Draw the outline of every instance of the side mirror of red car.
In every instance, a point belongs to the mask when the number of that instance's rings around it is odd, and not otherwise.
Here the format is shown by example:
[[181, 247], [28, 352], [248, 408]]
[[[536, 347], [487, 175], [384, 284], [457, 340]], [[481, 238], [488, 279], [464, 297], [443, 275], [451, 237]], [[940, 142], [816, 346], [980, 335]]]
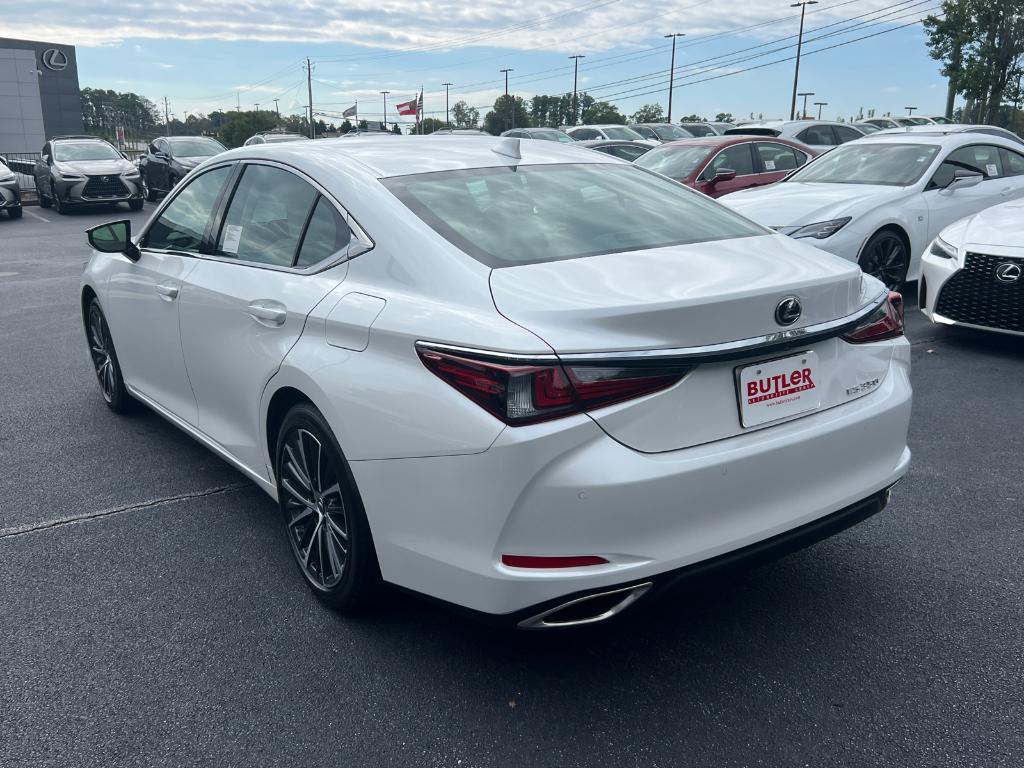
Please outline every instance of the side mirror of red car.
[[715, 183], [733, 180], [737, 176], [736, 171], [730, 169], [722, 168], [717, 170], [715, 176], [711, 179], [711, 183]]

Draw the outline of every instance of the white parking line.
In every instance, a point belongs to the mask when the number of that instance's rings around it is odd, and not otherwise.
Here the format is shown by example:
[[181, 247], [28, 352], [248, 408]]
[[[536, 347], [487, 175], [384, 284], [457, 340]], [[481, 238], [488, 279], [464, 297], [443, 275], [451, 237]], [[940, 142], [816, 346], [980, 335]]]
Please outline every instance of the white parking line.
[[27, 208], [23, 208], [24, 212], [37, 219], [46, 222], [50, 222], [50, 220], [42, 216]]

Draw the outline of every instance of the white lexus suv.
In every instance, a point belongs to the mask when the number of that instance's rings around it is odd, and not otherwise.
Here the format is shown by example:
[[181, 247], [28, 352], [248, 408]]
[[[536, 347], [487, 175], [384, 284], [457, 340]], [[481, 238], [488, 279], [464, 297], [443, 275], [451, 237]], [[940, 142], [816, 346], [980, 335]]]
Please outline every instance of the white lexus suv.
[[277, 501], [300, 575], [325, 602], [343, 611], [367, 604], [381, 583], [394, 584], [528, 628], [569, 626], [602, 620], [679, 579], [800, 548], [880, 511], [911, 460], [906, 441], [912, 396], [901, 298], [850, 263], [757, 225], [703, 195], [612, 157], [553, 142], [453, 137], [325, 141], [240, 148], [207, 160], [179, 185], [133, 238], [127, 220], [95, 227], [81, 291], [82, 314], [101, 394], [117, 413], [144, 403], [241, 470]]

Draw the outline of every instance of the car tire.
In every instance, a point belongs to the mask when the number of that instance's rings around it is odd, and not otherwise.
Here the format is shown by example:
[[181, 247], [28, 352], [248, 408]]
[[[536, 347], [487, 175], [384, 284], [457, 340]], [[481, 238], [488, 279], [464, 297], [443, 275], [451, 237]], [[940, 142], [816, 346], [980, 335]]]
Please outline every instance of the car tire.
[[370, 528], [348, 464], [330, 428], [318, 410], [309, 404], [299, 404], [286, 414], [278, 434], [275, 459], [279, 504], [284, 530], [299, 571], [316, 596], [329, 607], [340, 612], [352, 612], [369, 606], [379, 598], [382, 581]]
[[130, 412], [134, 406], [134, 402], [126, 388], [107, 322], [97, 299], [93, 298], [89, 304], [86, 316], [86, 331], [90, 354], [103, 398], [109, 408], [116, 413], [122, 414]]
[[8, 214], [11, 219], [18, 219], [22, 218], [23, 212], [23, 208], [19, 207], [8, 209]]
[[909, 267], [910, 252], [905, 242], [897, 232], [891, 229], [884, 229], [875, 233], [867, 242], [862, 250], [858, 263], [863, 271], [881, 280], [890, 290], [899, 291], [905, 282]]
[[134, 212], [143, 210], [144, 202], [141, 198], [137, 200], [129, 200], [129, 206], [130, 210]]
[[54, 195], [52, 199], [54, 209], [58, 215], [66, 215], [69, 211], [70, 206], [67, 204], [62, 202], [59, 195]]
[[50, 208], [52, 205], [52, 199], [44, 194], [36, 184], [36, 190], [38, 199], [40, 207], [46, 209]]
[[149, 186], [148, 182], [144, 174], [141, 182], [142, 188], [142, 192], [147, 202], [156, 202], [157, 198], [157, 192]]

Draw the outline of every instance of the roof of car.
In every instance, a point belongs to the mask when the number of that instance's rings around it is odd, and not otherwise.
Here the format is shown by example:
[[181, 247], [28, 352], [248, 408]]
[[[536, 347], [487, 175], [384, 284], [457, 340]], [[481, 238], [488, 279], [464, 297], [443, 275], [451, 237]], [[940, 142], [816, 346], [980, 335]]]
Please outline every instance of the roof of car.
[[569, 143], [519, 140], [519, 161], [493, 150], [517, 139], [494, 137], [485, 141], [481, 136], [431, 135], [425, 136], [405, 136], [386, 139], [365, 135], [344, 140], [340, 138], [290, 143], [254, 145], [231, 150], [216, 157], [216, 161], [249, 158], [278, 160], [303, 170], [318, 179], [333, 170], [346, 175], [356, 168], [376, 178], [484, 167], [580, 162], [591, 163], [618, 162], [613, 158]]
[[838, 121], [824, 120], [768, 120], [753, 122], [746, 122], [741, 125], [734, 126], [737, 128], [781, 128], [792, 125], [810, 126], [811, 125], [845, 125], [849, 127], [850, 123], [843, 123]]
[[[925, 130], [902, 129], [890, 129], [874, 133], [857, 139], [849, 144], [879, 143], [930, 144], [941, 146], [958, 146], [978, 143], [980, 134], [961, 131], [944, 131], [940, 129], [949, 126], [919, 126]], [[1017, 148], [1013, 140], [1005, 137], [991, 134], [983, 134], [985, 143], [993, 143], [1010, 148]]]

